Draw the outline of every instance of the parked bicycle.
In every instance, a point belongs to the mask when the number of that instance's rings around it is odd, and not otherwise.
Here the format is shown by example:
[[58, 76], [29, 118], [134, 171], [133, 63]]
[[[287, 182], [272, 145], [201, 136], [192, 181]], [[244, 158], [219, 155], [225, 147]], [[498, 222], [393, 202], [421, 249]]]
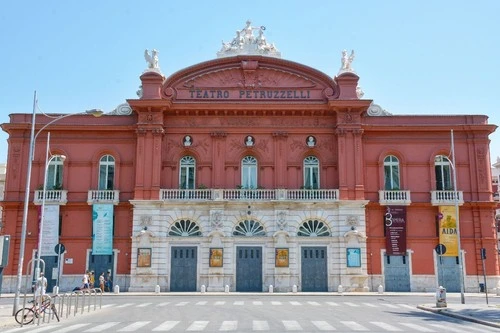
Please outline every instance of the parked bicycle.
[[18, 323], [23, 325], [32, 323], [35, 318], [39, 318], [45, 315], [54, 315], [58, 322], [59, 318], [54, 302], [53, 304], [51, 297], [47, 295], [44, 295], [41, 304], [37, 304], [34, 300], [28, 302], [33, 303], [31, 307], [26, 307], [18, 310], [15, 315], [15, 318]]

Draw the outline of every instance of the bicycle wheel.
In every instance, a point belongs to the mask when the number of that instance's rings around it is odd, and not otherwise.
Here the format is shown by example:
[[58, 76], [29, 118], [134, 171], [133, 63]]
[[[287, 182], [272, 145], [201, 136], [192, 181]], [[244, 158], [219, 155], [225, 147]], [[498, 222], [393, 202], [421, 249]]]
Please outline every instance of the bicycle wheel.
[[[16, 321], [20, 324], [29, 324], [34, 320], [35, 314], [33, 310], [34, 309], [28, 308], [23, 308], [25, 309], [21, 309], [16, 312], [15, 317]], [[24, 312], [24, 317], [23, 314], [23, 310]]]

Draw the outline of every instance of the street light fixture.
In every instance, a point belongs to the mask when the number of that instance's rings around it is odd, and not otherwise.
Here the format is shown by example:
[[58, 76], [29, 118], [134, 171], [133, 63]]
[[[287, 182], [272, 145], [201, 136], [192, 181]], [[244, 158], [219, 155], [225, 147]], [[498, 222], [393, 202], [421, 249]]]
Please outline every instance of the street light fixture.
[[29, 203], [30, 187], [32, 166], [32, 162], [34, 158], [34, 149], [35, 141], [39, 134], [46, 128], [57, 121], [61, 120], [61, 119], [75, 115], [87, 114], [91, 114], [96, 117], [103, 115], [103, 111], [99, 109], [92, 109], [79, 113], [62, 115], [52, 120], [43, 126], [35, 133], [36, 113], [37, 103], [36, 90], [34, 94], [32, 118], [31, 127], [30, 142], [28, 158], [25, 193], [23, 214], [20, 247], [18, 265], [16, 287], [13, 309], [13, 314], [14, 316], [19, 307], [19, 302], [22, 279], [25, 252], [25, 248], [27, 228], [28, 209]]

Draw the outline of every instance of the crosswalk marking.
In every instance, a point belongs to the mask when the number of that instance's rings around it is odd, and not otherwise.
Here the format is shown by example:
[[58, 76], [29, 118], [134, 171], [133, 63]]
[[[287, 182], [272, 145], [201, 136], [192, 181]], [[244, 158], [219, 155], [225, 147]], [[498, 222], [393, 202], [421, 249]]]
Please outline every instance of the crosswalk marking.
[[139, 307], [144, 307], [149, 306], [154, 303], [143, 303], [136, 306]]
[[371, 303], [361, 303], [364, 305], [370, 307], [377, 307], [377, 306]]
[[216, 301], [214, 305], [218, 306], [223, 305], [227, 302], [223, 301]]
[[320, 303], [313, 301], [309, 301], [307, 302], [309, 305], [316, 306], [320, 306]]
[[252, 323], [252, 329], [255, 331], [265, 331], [269, 330], [269, 326], [267, 322], [268, 321], [261, 321], [253, 320]]
[[261, 301], [253, 301], [253, 303], [252, 301], [253, 305], [263, 305], [263, 302]]
[[271, 304], [274, 305], [282, 305], [282, 302], [278, 301], [272, 301]]
[[237, 329], [237, 321], [223, 321], [223, 322], [219, 330], [220, 331], [233, 331]]
[[[53, 329], [58, 327], [59, 326], [54, 326], [50, 325], [52, 326], [42, 326], [34, 330], [32, 330], [28, 331], [31, 333], [37, 333], [49, 330], [49, 329]], [[31, 326], [26, 325], [21, 328], [17, 327], [13, 329], [6, 331], [2, 331], [2, 333], [6, 333], [17, 332], [30, 328]]]
[[121, 332], [127, 332], [134, 331], [150, 323], [152, 321], [138, 321], [116, 331]]
[[398, 331], [403, 331], [403, 330], [392, 325], [386, 323], [380, 322], [370, 322], [370, 323], [383, 329], [387, 331], [395, 332]]
[[237, 305], [244, 305], [244, 301], [236, 301], [232, 304]]
[[163, 302], [161, 303], [160, 303], [156, 306], [163, 307], [161, 306], [165, 306], [171, 303], [169, 302]]
[[353, 307], [359, 307], [359, 304], [357, 304], [350, 302], [343, 302], [343, 304]]
[[351, 329], [355, 331], [368, 331], [369, 329], [353, 321], [341, 321], [339, 322]]
[[190, 302], [178, 302], [180, 303], [176, 303], [175, 306], [184, 306], [188, 304]]
[[291, 306], [292, 305], [297, 306], [303, 305], [299, 302], [295, 301], [290, 301]]
[[283, 320], [282, 322], [285, 327], [286, 330], [296, 330], [294, 331], [302, 330], [302, 328], [298, 322], [297, 321], [289, 320]]
[[83, 332], [100, 332], [108, 329], [120, 323], [121, 322], [106, 322], [108, 323], [101, 324], [95, 327], [86, 330]]
[[175, 327], [179, 322], [180, 321], [166, 321], [161, 324], [153, 329], [152, 331], [168, 331]]
[[402, 307], [410, 309], [415, 310], [415, 308], [417, 307], [406, 304], [398, 304], [399, 307]]
[[339, 304], [334, 302], [326, 302], [328, 305], [333, 306], [339, 306]]
[[325, 321], [312, 321], [312, 324], [318, 328], [319, 330], [324, 331], [331, 331], [336, 330], [335, 327], [334, 327], [327, 322]]
[[401, 324], [414, 330], [416, 330], [422, 332], [437, 332], [433, 330], [423, 327], [422, 326], [410, 323], [401, 323]]
[[81, 328], [86, 326], [90, 324], [87, 323], [82, 323], [84, 324], [77, 324], [62, 328], [58, 330], [52, 331], [52, 333], [61, 333], [70, 332], [72, 331], [81, 329]]
[[208, 325], [209, 321], [195, 321], [185, 330], [190, 331], [200, 331], [204, 330], [207, 325]]
[[117, 308], [122, 308], [127, 307], [135, 304], [133, 303], [127, 303], [117, 306]]
[[207, 303], [207, 301], [200, 301], [195, 304], [197, 305], [206, 305]]
[[102, 305], [101, 308], [106, 308], [115, 306], [117, 304], [104, 304], [106, 305]]
[[389, 308], [398, 308], [398, 306], [392, 304], [386, 303], [380, 303], [381, 305]]
[[[446, 330], [451, 332], [464, 333], [469, 331], [467, 330], [463, 330], [458, 328], [450, 327], [449, 324], [446, 328]], [[441, 328], [442, 330], [443, 326], [442, 324], [429, 324], [429, 326], [435, 327], [439, 329]]]

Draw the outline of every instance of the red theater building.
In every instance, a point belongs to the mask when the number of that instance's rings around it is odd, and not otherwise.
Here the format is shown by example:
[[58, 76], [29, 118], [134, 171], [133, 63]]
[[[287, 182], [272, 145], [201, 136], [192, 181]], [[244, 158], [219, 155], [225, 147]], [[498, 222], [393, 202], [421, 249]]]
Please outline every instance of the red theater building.
[[[353, 54], [343, 51], [337, 75], [326, 74], [303, 64], [282, 59], [276, 47], [265, 39], [264, 30], [247, 24], [232, 41], [223, 44], [215, 59], [199, 63], [166, 76], [161, 72], [157, 51], [145, 52], [148, 67], [141, 76], [139, 98], [131, 98], [112, 112], [97, 118], [84, 114], [68, 116], [45, 126], [54, 119], [37, 113], [35, 123], [36, 136], [27, 219], [23, 275], [32, 276], [30, 265], [42, 236], [41, 255], [46, 278], [53, 287], [59, 274], [61, 290], [70, 290], [80, 283], [83, 271], [111, 272], [114, 284], [127, 291], [195, 291], [269, 291], [336, 291], [376, 291], [381, 286], [388, 291], [433, 291], [439, 284], [454, 292], [461, 291], [461, 279], [467, 292], [479, 291], [484, 272], [480, 249], [486, 249], [485, 272], [489, 289], [495, 288], [500, 278], [488, 136], [497, 128], [483, 115], [425, 115], [392, 115], [364, 97], [358, 86], [359, 77], [352, 68]], [[21, 248], [24, 202], [32, 120], [32, 114], [12, 114], [2, 128], [9, 135], [7, 172], [3, 205], [4, 234], [11, 236], [8, 265], [3, 272], [3, 292], [15, 291]], [[59, 257], [53, 247], [63, 243], [65, 250]], [[50, 131], [49, 156], [45, 155]]]

